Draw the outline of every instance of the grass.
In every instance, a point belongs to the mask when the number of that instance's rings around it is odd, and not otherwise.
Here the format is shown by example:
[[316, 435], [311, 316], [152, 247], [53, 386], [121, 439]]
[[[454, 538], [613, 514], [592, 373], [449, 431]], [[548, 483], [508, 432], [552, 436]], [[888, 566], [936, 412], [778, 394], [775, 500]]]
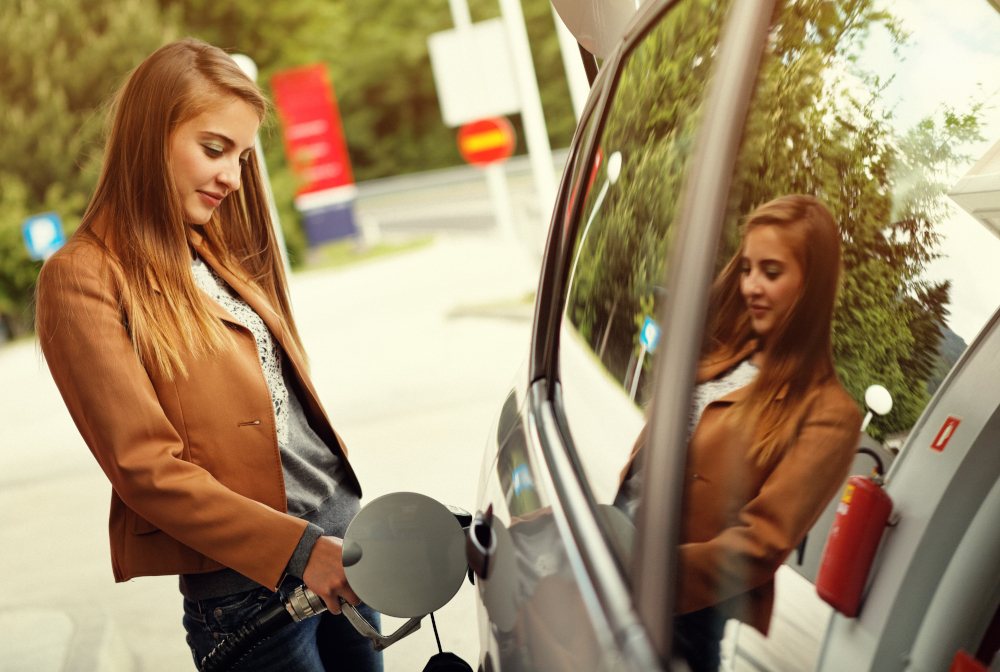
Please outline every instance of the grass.
[[297, 270], [304, 271], [339, 268], [376, 258], [418, 249], [429, 245], [433, 240], [433, 236], [426, 236], [420, 238], [397, 242], [384, 242], [368, 247], [363, 247], [353, 240], [338, 241], [322, 245], [308, 252], [305, 264]]

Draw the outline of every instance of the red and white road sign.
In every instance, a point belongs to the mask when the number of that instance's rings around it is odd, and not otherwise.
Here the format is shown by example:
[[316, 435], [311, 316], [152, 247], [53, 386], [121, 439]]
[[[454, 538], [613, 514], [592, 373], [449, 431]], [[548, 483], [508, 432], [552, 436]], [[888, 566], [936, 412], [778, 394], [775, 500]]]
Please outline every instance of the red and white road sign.
[[941, 452], [944, 450], [962, 419], [952, 416], [948, 416], [935, 438], [930, 447], [933, 451]]
[[458, 133], [459, 152], [468, 163], [476, 165], [485, 165], [505, 161], [513, 154], [516, 143], [516, 139], [513, 128], [509, 121], [503, 117], [497, 117], [473, 122], [462, 126]]

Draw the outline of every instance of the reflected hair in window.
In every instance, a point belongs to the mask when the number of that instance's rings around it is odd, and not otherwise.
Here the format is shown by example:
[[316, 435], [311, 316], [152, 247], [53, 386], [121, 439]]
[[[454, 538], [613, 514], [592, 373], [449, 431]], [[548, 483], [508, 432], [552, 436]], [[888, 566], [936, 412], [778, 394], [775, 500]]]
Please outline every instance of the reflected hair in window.
[[[799, 413], [809, 388], [835, 375], [831, 340], [832, 320], [841, 271], [841, 243], [839, 230], [830, 212], [818, 198], [806, 195], [787, 195], [762, 204], [749, 215], [742, 228], [743, 241], [755, 227], [775, 226], [791, 248], [803, 271], [802, 288], [793, 306], [762, 345], [763, 363], [746, 399], [734, 407], [737, 419], [754, 428], [750, 457], [762, 465], [781, 458], [796, 434], [791, 420]], [[733, 357], [756, 339], [746, 302], [740, 290], [743, 254], [740, 249], [722, 270], [712, 287], [708, 331], [702, 366]], [[782, 403], [774, 403], [783, 394]]]

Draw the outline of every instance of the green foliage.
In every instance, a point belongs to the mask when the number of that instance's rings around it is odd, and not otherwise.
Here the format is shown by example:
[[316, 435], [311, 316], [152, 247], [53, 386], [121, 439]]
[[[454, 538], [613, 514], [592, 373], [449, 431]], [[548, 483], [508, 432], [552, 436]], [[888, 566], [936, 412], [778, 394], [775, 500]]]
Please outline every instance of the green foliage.
[[[164, 43], [189, 34], [226, 49], [252, 56], [260, 69], [259, 81], [267, 91], [270, 76], [279, 69], [319, 62], [327, 62], [337, 94], [356, 179], [363, 180], [460, 164], [454, 130], [443, 127], [425, 43], [430, 33], [452, 27], [447, 2], [418, 3], [413, 0], [300, 0], [274, 3], [239, 0], [4, 0], [0, 5], [0, 200], [0, 311], [17, 334], [30, 327], [30, 299], [39, 264], [29, 261], [20, 242], [20, 223], [26, 215], [54, 209], [72, 226], [79, 220], [95, 184], [101, 160], [102, 104], [141, 60]], [[576, 128], [548, 0], [523, 0], [524, 10], [553, 147], [567, 147]], [[289, 255], [296, 267], [305, 261], [306, 241], [299, 217], [292, 204], [298, 184], [287, 164], [276, 119], [271, 118], [260, 133]], [[500, 16], [496, 0], [471, 0], [471, 13], [476, 21]]]
[[[937, 226], [949, 213], [944, 197], [956, 168], [970, 161], [958, 148], [979, 139], [987, 108], [983, 100], [973, 100], [961, 109], [947, 105], [903, 134], [893, 128], [891, 113], [883, 110], [884, 83], [860, 70], [857, 57], [872, 27], [882, 26], [898, 48], [908, 36], [892, 14], [876, 9], [873, 0], [805, 0], [779, 4], [737, 157], [723, 242], [717, 260], [719, 270], [740, 247], [739, 223], [759, 205], [789, 193], [813, 194], [828, 204], [842, 232], [843, 278], [834, 320], [834, 355], [841, 381], [861, 406], [865, 389], [875, 382], [887, 387], [895, 400], [891, 414], [874, 420], [869, 430], [876, 438], [911, 427], [929, 399], [927, 382], [940, 373], [942, 328], [948, 313], [950, 284], [927, 282], [924, 270], [939, 253]], [[725, 7], [707, 0], [688, 0], [677, 5], [629, 57], [621, 73], [600, 146], [604, 160], [592, 178], [589, 166], [577, 167], [577, 190], [593, 181], [582, 211], [584, 223], [594, 210], [611, 151], [622, 151], [623, 165], [619, 185], [610, 187], [580, 247], [576, 281], [568, 301], [568, 317], [611, 374], [623, 382], [638, 350], [638, 330], [661, 293], [654, 285], [663, 275], [679, 201]]]
[[948, 282], [932, 284], [923, 278], [927, 264], [938, 256], [937, 225], [949, 214], [944, 196], [950, 184], [950, 171], [970, 159], [955, 149], [979, 137], [986, 109], [983, 101], [971, 101], [966, 112], [947, 106], [902, 135], [893, 130], [891, 113], [882, 110], [883, 83], [853, 66], [857, 51], [873, 25], [882, 24], [899, 47], [908, 35], [890, 14], [876, 10], [869, 0], [837, 2], [789, 2], [781, 7], [750, 115], [736, 171], [725, 259], [737, 248], [739, 219], [770, 199], [789, 193], [813, 193], [827, 204], [841, 228], [844, 274], [834, 322], [834, 353], [841, 381], [862, 407], [865, 388], [879, 382], [894, 396], [893, 412], [872, 422], [868, 431], [877, 438], [912, 427], [929, 398], [925, 383], [932, 376], [949, 300]]
[[[163, 9], [176, 13], [187, 32], [212, 44], [251, 56], [260, 68], [259, 82], [268, 91], [270, 76], [279, 69], [319, 62], [327, 63], [335, 90], [356, 181], [462, 164], [454, 130], [444, 126], [437, 101], [426, 43], [429, 34], [453, 27], [446, 0], [427, 3], [410, 0], [299, 0], [289, 3], [256, 3], [243, 0], [157, 0]], [[569, 146], [575, 126], [568, 90], [548, 0], [522, 0], [551, 141], [555, 147]], [[299, 215], [292, 206], [297, 184], [284, 158], [278, 125], [273, 119], [264, 141], [275, 196], [290, 255], [296, 265], [303, 261], [306, 242]], [[470, 0], [470, 11], [475, 22], [500, 16], [496, 0]], [[512, 120], [519, 137], [523, 137], [518, 114]]]
[[140, 0], [123, 0], [114, 4], [84, 0], [6, 0], [0, 4], [0, 312], [14, 336], [25, 332], [31, 325], [30, 303], [40, 263], [29, 261], [21, 239], [20, 224], [29, 215], [54, 210], [60, 214], [69, 231], [75, 230], [95, 183], [100, 162], [101, 103], [112, 93], [117, 83], [148, 54], [177, 35], [171, 16]]
[[936, 351], [936, 356], [932, 373], [927, 383], [927, 390], [930, 395], [934, 395], [937, 391], [945, 378], [966, 349], [967, 345], [963, 339], [945, 326], [943, 330], [943, 336]]
[[[646, 317], [655, 315], [669, 249], [674, 237], [673, 224], [697, 129], [721, 24], [728, 2], [694, 0], [677, 5], [631, 55], [621, 73], [600, 144], [602, 160], [595, 173], [581, 165], [575, 178], [576, 189], [588, 189], [582, 210], [584, 221], [594, 219], [580, 247], [576, 279], [568, 304], [569, 318], [612, 376], [626, 384], [630, 369], [639, 350], [638, 332]], [[604, 201], [596, 202], [607, 179], [607, 163], [614, 152], [621, 152], [622, 168], [616, 185], [608, 185]], [[653, 370], [653, 356], [643, 360], [643, 371], [648, 374]], [[636, 398], [643, 402], [646, 391], [641, 386]], [[647, 374], [640, 381], [647, 382], [653, 378]]]

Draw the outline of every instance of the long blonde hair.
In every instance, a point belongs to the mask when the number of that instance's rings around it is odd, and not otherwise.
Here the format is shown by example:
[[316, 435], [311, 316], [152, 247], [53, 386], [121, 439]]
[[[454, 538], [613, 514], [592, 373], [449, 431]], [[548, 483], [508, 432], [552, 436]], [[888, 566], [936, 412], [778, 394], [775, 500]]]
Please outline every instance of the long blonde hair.
[[[187, 227], [180, 200], [168, 167], [170, 136], [181, 124], [234, 97], [247, 103], [263, 121], [268, 111], [268, 99], [223, 50], [188, 37], [158, 49], [136, 68], [114, 99], [104, 161], [97, 188], [76, 235], [89, 236], [101, 245], [122, 277], [121, 306], [136, 352], [148, 370], [168, 378], [187, 375], [183, 355], [200, 356], [226, 350], [234, 344], [231, 332], [209, 312], [192, 276]], [[273, 232], [264, 181], [253, 151], [241, 171], [241, 187], [222, 202], [207, 224], [199, 228], [212, 252], [229, 271], [262, 292], [275, 309], [301, 355], [301, 342], [291, 311], [284, 268]]]
[[[815, 197], [803, 195], [788, 195], [760, 205], [745, 221], [742, 239], [753, 229], [771, 225], [783, 231], [803, 272], [803, 284], [797, 300], [766, 340], [763, 350], [763, 363], [747, 397], [734, 407], [735, 421], [755, 429], [749, 456], [761, 466], [783, 456], [794, 439], [796, 429], [791, 421], [801, 409], [810, 387], [835, 375], [831, 338], [832, 320], [839, 283], [841, 258], [839, 230], [829, 210]], [[742, 248], [732, 258], [713, 284], [710, 314], [716, 317], [708, 332], [711, 336], [703, 365], [731, 358], [744, 349], [755, 338], [746, 304], [740, 290]], [[782, 403], [775, 403], [783, 392]]]

